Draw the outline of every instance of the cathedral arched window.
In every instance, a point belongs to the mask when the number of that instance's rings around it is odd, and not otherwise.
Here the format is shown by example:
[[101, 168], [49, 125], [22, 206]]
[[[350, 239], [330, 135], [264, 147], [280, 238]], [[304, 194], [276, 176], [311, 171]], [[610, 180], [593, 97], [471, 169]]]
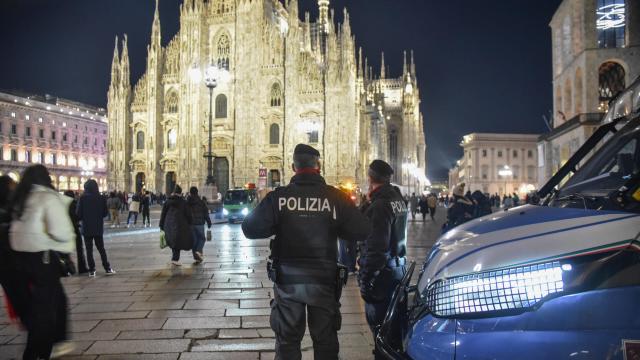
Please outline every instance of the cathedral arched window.
[[166, 100], [165, 103], [165, 112], [168, 113], [177, 113], [179, 107], [178, 102], [179, 104], [177, 93], [173, 92], [168, 95]]
[[177, 131], [174, 129], [172, 129], [168, 131], [167, 136], [167, 148], [171, 150], [175, 149], [177, 144]]
[[216, 46], [217, 64], [218, 68], [229, 70], [230, 43], [229, 36], [226, 34], [222, 34], [218, 39]]
[[219, 15], [225, 14], [230, 12], [232, 10], [230, 5], [227, 0], [219, 0], [216, 9], [216, 13]]
[[217, 119], [222, 118], [226, 118], [227, 116], [227, 99], [226, 95], [222, 94], [220, 94], [216, 97], [215, 102], [215, 118]]
[[270, 99], [270, 105], [273, 107], [280, 107], [282, 104], [282, 91], [280, 86], [278, 83], [274, 83], [271, 88]]
[[272, 145], [276, 145], [280, 143], [279, 140], [279, 125], [277, 124], [272, 124], [270, 125], [269, 136], [269, 144]]
[[145, 146], [144, 141], [144, 132], [140, 131], [138, 131], [136, 135], [136, 149], [139, 150], [144, 150]]

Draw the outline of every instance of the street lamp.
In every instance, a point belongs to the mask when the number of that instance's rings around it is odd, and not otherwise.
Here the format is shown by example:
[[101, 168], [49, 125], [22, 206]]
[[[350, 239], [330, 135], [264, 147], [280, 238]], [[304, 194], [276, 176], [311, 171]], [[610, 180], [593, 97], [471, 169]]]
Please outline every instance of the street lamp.
[[209, 106], [208, 147], [208, 151], [205, 156], [207, 159], [207, 172], [206, 185], [215, 185], [215, 180], [213, 172], [213, 164], [212, 141], [212, 130], [213, 108], [213, 92], [218, 84], [218, 78], [220, 74], [219, 68], [212, 64], [205, 70], [204, 79], [205, 84], [209, 90]]
[[504, 165], [504, 167], [498, 171], [499, 176], [504, 177], [505, 179], [505, 184], [504, 193], [506, 197], [507, 191], [507, 178], [513, 175], [513, 172], [508, 165]]

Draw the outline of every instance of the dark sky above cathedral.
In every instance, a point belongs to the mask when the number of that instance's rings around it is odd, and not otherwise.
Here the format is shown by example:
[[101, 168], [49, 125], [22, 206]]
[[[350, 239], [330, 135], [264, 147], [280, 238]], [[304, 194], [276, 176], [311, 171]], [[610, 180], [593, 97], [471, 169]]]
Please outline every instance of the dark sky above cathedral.
[[[402, 73], [402, 51], [414, 48], [427, 138], [429, 178], [446, 178], [446, 171], [461, 154], [459, 143], [463, 135], [472, 132], [510, 132], [541, 133], [547, 130], [541, 117], [552, 109], [551, 74], [551, 39], [548, 24], [561, 0], [499, 0], [489, 1], [455, 0], [332, 0], [331, 5], [336, 11], [336, 19], [342, 22], [342, 10], [345, 6], [350, 10], [353, 32], [369, 61], [379, 73], [380, 53], [383, 49], [393, 77]], [[16, 89], [39, 94], [45, 93], [105, 107], [115, 35], [128, 34], [133, 84], [145, 70], [146, 46], [149, 40], [154, 4], [152, 0], [0, 0], [0, 89]], [[179, 0], [159, 0], [164, 46], [179, 29]], [[316, 0], [299, 0], [302, 12], [310, 10], [313, 19], [317, 15]]]

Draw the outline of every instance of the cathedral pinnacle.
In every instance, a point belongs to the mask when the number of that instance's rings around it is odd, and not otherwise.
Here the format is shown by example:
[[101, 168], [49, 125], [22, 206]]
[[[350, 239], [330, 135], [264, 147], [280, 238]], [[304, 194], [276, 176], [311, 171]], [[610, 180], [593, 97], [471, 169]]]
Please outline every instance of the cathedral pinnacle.
[[120, 84], [126, 87], [128, 87], [130, 83], [130, 68], [129, 64], [128, 45], [128, 39], [126, 33], [124, 36], [122, 48], [122, 53], [120, 61], [120, 74], [121, 78], [120, 80]]
[[319, 12], [319, 22], [322, 27], [323, 31], [328, 34], [329, 28], [329, 10], [330, 0], [318, 0]]
[[156, 4], [155, 9], [153, 22], [152, 26], [151, 41], [151, 48], [153, 49], [157, 49], [160, 47], [161, 35], [160, 30], [159, 7], [159, 0], [156, 0]]
[[405, 75], [406, 77], [407, 71], [407, 54], [406, 49], [403, 53], [403, 75]]
[[412, 49], [411, 52], [411, 72], [412, 76], [415, 76], [416, 74], [416, 68], [414, 60], [414, 53]]
[[384, 52], [382, 52], [381, 67], [380, 77], [381, 79], [385, 79], [386, 77], [386, 72], [385, 63]]

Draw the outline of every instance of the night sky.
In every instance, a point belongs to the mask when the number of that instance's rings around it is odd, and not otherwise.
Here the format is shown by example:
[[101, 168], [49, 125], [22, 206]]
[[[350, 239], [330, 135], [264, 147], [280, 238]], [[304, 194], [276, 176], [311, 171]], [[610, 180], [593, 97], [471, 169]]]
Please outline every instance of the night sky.
[[[542, 117], [552, 108], [551, 75], [551, 39], [548, 24], [561, 0], [503, 0], [485, 1], [463, 0], [331, 0], [338, 21], [342, 21], [342, 9], [346, 5], [350, 12], [356, 41], [379, 74], [380, 52], [384, 50], [387, 64], [391, 67], [391, 75], [398, 76], [402, 73], [402, 51], [414, 48], [427, 138], [429, 178], [445, 180], [448, 169], [461, 155], [459, 143], [463, 135], [472, 132], [511, 132], [540, 133], [546, 130]], [[16, 89], [39, 94], [45, 93], [105, 107], [115, 35], [128, 33], [133, 85], [145, 70], [146, 48], [149, 40], [155, 0], [0, 0], [0, 89]], [[179, 31], [179, 0], [160, 0], [163, 46]], [[313, 20], [317, 15], [316, 0], [299, 0], [303, 11], [311, 11]]]

